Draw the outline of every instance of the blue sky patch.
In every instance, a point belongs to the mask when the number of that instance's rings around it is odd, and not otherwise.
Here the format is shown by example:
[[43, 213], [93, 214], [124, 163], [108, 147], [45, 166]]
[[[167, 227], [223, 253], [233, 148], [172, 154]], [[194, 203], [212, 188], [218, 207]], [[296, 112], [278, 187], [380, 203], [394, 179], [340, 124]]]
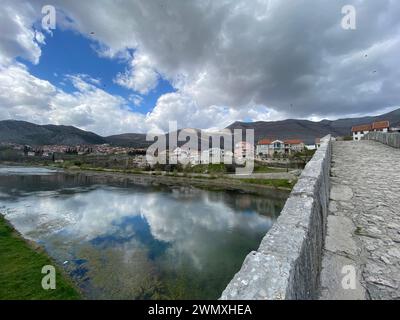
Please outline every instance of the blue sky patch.
[[[16, 58], [21, 62], [28, 66], [31, 74], [41, 79], [47, 80], [64, 91], [70, 93], [76, 91], [71, 82], [64, 78], [68, 75], [86, 74], [92, 78], [100, 80], [100, 83], [96, 86], [113, 95], [117, 95], [126, 99], [130, 108], [135, 111], [144, 114], [151, 111], [156, 104], [158, 98], [163, 94], [176, 91], [167, 80], [160, 78], [157, 87], [145, 95], [123, 87], [117, 84], [113, 81], [118, 73], [124, 73], [130, 62], [120, 58], [111, 59], [106, 57], [100, 57], [93, 47], [98, 47], [97, 42], [91, 40], [74, 31], [57, 29], [53, 31], [53, 36], [46, 34], [46, 44], [41, 46], [42, 51], [39, 63], [35, 65], [28, 61], [22, 58]], [[143, 98], [141, 103], [138, 107], [129, 98], [133, 95], [137, 95]]]

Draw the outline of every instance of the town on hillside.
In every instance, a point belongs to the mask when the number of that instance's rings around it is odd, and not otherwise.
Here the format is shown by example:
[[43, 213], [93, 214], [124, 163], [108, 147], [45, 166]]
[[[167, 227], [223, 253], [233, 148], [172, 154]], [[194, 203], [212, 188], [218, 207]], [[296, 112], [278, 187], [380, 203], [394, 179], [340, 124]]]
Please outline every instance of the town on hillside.
[[[316, 138], [314, 144], [306, 144], [303, 140], [295, 138], [289, 139], [280, 139], [264, 137], [252, 145], [244, 140], [235, 144], [233, 151], [226, 150], [222, 147], [211, 147], [205, 150], [194, 149], [183, 145], [170, 150], [159, 150], [168, 159], [172, 159], [171, 163], [179, 163], [192, 166], [214, 163], [228, 163], [230, 158], [235, 163], [240, 163], [249, 158], [257, 161], [279, 164], [284, 160], [288, 161], [298, 159], [305, 156], [305, 162], [320, 146], [320, 138]], [[91, 159], [100, 166], [111, 167], [122, 161], [124, 167], [141, 168], [152, 167], [157, 163], [146, 157], [146, 148], [139, 148], [116, 146], [108, 144], [90, 145], [44, 145], [34, 146], [2, 142], [0, 146], [0, 159], [6, 161], [34, 160], [59, 163], [78, 158]], [[389, 121], [384, 120], [352, 127], [350, 137], [335, 137], [339, 140], [349, 140], [360, 141], [368, 132], [400, 132], [400, 127], [391, 127]], [[77, 166], [81, 161], [74, 161]]]
[[[181, 163], [188, 164], [194, 166], [199, 164], [220, 163], [226, 162], [226, 159], [232, 159], [237, 162], [243, 162], [243, 160], [251, 158], [255, 160], [290, 158], [300, 155], [305, 151], [315, 151], [319, 146], [319, 139], [316, 140], [314, 145], [306, 145], [303, 140], [295, 139], [280, 140], [262, 139], [253, 145], [245, 141], [241, 141], [235, 144], [233, 151], [226, 150], [222, 147], [211, 147], [205, 150], [192, 149], [184, 145], [171, 150], [161, 150], [160, 153], [164, 153], [166, 158], [172, 158]], [[1, 160], [22, 160], [20, 159], [42, 160], [59, 163], [63, 163], [65, 160], [78, 157], [101, 158], [113, 157], [117, 159], [122, 157], [127, 158], [138, 167], [145, 167], [148, 163], [146, 156], [146, 149], [140, 148], [113, 146], [108, 144], [96, 145], [50, 145], [34, 146], [11, 143], [1, 143], [0, 156]]]

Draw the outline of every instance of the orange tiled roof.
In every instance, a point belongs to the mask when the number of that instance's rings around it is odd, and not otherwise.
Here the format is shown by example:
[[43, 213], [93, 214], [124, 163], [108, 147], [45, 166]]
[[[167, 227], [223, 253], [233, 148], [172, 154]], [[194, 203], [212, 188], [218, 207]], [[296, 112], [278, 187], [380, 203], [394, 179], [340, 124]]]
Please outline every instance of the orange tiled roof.
[[293, 145], [305, 143], [301, 140], [297, 139], [288, 139], [290, 140], [285, 140], [284, 143], [287, 144]]
[[382, 129], [389, 128], [390, 124], [389, 121], [377, 121], [379, 122], [374, 122], [372, 126], [372, 129]]
[[256, 144], [261, 145], [270, 145], [272, 142], [272, 140], [268, 139], [263, 139], [257, 142], [259, 143]]
[[371, 131], [372, 129], [372, 125], [368, 124], [364, 124], [366, 125], [360, 125], [352, 127], [352, 132], [365, 131]]

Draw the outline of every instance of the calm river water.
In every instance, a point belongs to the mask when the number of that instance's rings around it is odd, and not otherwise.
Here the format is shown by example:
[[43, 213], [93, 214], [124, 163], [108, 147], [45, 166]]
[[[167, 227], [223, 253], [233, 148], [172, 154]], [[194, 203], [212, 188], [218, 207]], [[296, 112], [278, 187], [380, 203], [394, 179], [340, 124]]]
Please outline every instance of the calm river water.
[[81, 174], [70, 174], [43, 169], [23, 168], [0, 168], [0, 210], [22, 235], [44, 246], [47, 251], [71, 276], [81, 288], [85, 296], [90, 299], [213, 299], [218, 298], [227, 284], [238, 270], [247, 254], [257, 248], [262, 238], [277, 218], [284, 204], [282, 197], [265, 197], [234, 192], [209, 192], [190, 187], [172, 187], [142, 183], [138, 184], [123, 178], [118, 179]]

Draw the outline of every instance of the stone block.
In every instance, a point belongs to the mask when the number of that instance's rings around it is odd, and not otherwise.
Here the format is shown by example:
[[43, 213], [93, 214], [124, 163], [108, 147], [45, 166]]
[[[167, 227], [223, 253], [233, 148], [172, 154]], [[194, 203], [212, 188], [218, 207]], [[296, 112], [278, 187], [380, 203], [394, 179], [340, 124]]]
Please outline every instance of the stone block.
[[246, 258], [240, 271], [235, 275], [233, 279], [228, 285], [222, 294], [221, 299], [226, 300], [282, 300], [286, 298], [286, 289], [288, 285], [290, 267], [286, 261], [278, 257], [271, 255], [266, 255], [256, 252], [251, 252]]

